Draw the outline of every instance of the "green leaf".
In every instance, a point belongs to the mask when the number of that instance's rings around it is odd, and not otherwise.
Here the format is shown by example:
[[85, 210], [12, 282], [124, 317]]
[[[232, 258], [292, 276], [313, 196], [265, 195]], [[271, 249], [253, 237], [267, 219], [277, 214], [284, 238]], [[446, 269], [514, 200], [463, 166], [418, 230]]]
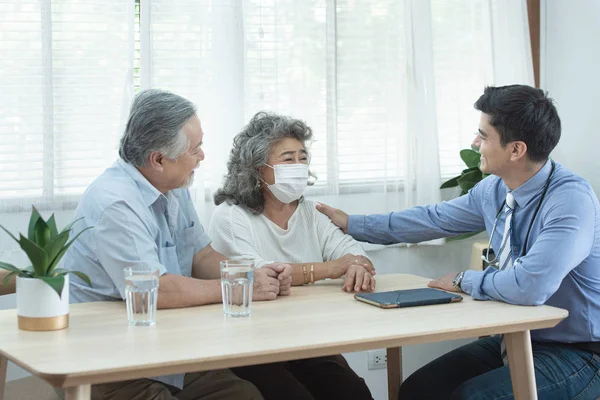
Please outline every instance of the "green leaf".
[[58, 234], [58, 232], [54, 214], [53, 213], [49, 219], [48, 218], [47, 224], [50, 229], [52, 238], [56, 237]]
[[10, 264], [2, 262], [0, 262], [0, 269], [6, 270], [11, 272], [12, 273], [20, 273], [21, 271], [20, 269]]
[[49, 274], [51, 274], [58, 264], [60, 260], [64, 255], [68, 249], [75, 241], [80, 235], [89, 229], [93, 228], [91, 227], [87, 227], [80, 232], [69, 242], [62, 248], [51, 263], [48, 269]]
[[3, 281], [3, 285], [6, 286], [8, 286], [10, 279], [15, 275], [20, 274], [17, 272], [12, 272], [10, 273], [4, 277]]
[[479, 182], [482, 178], [482, 174], [480, 170], [477, 169], [463, 174], [458, 180], [458, 183], [464, 193], [466, 193]]
[[481, 230], [481, 232], [477, 232], [461, 234], [456, 236], [445, 239], [449, 242], [456, 241], [468, 238], [476, 235], [482, 232]]
[[73, 221], [64, 228], [63, 229], [61, 232], [61, 233], [63, 232], [70, 231], [70, 230], [75, 223], [85, 218], [81, 217]]
[[44, 248], [51, 240], [51, 231], [46, 223], [43, 218], [39, 218], [36, 223], [34, 229], [34, 237], [33, 241], [40, 247]]
[[473, 171], [479, 171], [479, 167], [477, 166], [468, 168], [462, 170], [461, 175], [463, 175]]
[[477, 183], [478, 182], [468, 181], [464, 181], [459, 184], [459, 185], [461, 188], [461, 192], [460, 196], [466, 195]]
[[458, 180], [460, 177], [461, 176], [457, 176], [445, 182], [440, 186], [440, 189], [444, 189], [458, 186]]
[[61, 276], [47, 277], [40, 277], [38, 278], [48, 284], [51, 288], [55, 290], [60, 298], [64, 287], [65, 280], [64, 276], [60, 275]]
[[464, 149], [460, 151], [460, 157], [469, 168], [476, 167], [480, 166], [479, 165], [481, 156], [480, 153], [471, 149]]
[[28, 232], [28, 236], [26, 236], [30, 239], [28, 240], [35, 241], [34, 235], [35, 227], [39, 219], [43, 219], [37, 209], [33, 206], [32, 207], [32, 213], [30, 217]]
[[42, 277], [46, 275], [47, 269], [49, 263], [48, 256], [45, 250], [32, 241], [20, 234], [20, 240], [19, 242], [21, 247], [27, 255], [31, 262], [34, 270], [37, 277]]
[[57, 236], [51, 242], [46, 245], [44, 249], [47, 251], [48, 257], [50, 261], [50, 266], [63, 247], [68, 240], [69, 236], [69, 231], [61, 233]]
[[16, 237], [5, 228], [1, 225], [0, 224], [0, 228], [6, 232], [12, 239], [18, 243], [19, 241]]
[[80, 271], [61, 269], [63, 268], [57, 268], [54, 272], [56, 277], [57, 276], [63, 276], [69, 273], [73, 274], [77, 276], [81, 279], [90, 287], [92, 287], [92, 284], [90, 278], [84, 273]]

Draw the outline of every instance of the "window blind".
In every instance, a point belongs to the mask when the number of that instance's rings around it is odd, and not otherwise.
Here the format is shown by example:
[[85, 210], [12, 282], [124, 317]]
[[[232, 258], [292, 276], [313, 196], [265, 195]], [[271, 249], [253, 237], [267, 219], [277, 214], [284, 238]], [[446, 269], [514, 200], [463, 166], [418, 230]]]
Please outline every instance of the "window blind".
[[443, 0], [431, 0], [434, 68], [440, 165], [442, 177], [455, 176], [466, 167], [460, 158], [459, 153], [462, 148], [469, 148], [479, 124], [479, 113], [472, 106], [482, 93], [486, 84], [492, 84], [493, 74], [490, 39], [490, 20], [487, 0], [457, 0], [450, 2]]
[[130, 37], [133, 18], [133, 6], [126, 0], [106, 2], [87, 0], [77, 2], [55, 0], [51, 1], [17, 1], [0, 3], [0, 199], [38, 200], [42, 198], [55, 200], [73, 195], [79, 195], [92, 180], [107, 167], [107, 160], [116, 158], [116, 150], [123, 110], [122, 105], [131, 67], [133, 43]]
[[[168, 89], [195, 102], [205, 133], [206, 158], [196, 176], [200, 185], [209, 193], [220, 185], [233, 137], [257, 111], [270, 110], [305, 120], [313, 130], [311, 169], [319, 176], [316, 187], [338, 194], [340, 187], [401, 187], [414, 144], [416, 132], [407, 132], [408, 88], [414, 86], [414, 71], [424, 66], [414, 65], [413, 30], [430, 17], [433, 69], [435, 107], [440, 170], [443, 178], [457, 174], [463, 167], [458, 151], [469, 146], [478, 125], [479, 113], [471, 107], [486, 85], [495, 80], [492, 49], [497, 38], [491, 28], [495, 11], [487, 0], [430, 0], [430, 14], [413, 13], [417, 0], [221, 0], [79, 0], [1, 0], [0, 5], [0, 212], [40, 201], [73, 204], [88, 184], [116, 159], [118, 144], [134, 92], [151, 87]], [[493, 28], [500, 31], [513, 19], [503, 18]]]

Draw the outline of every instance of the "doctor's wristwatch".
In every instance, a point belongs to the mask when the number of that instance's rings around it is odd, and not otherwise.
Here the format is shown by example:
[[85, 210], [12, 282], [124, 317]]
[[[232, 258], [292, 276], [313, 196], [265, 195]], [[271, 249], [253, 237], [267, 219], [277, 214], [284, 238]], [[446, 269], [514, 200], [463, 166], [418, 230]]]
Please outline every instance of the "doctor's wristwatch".
[[462, 293], [461, 284], [462, 280], [464, 276], [465, 271], [462, 271], [458, 273], [453, 280], [453, 287], [459, 291], [461, 291]]

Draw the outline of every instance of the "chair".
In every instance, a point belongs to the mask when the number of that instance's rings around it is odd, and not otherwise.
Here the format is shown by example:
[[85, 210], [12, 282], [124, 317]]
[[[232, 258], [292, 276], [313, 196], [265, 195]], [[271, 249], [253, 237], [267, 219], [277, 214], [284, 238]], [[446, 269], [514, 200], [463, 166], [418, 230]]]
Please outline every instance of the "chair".
[[[4, 386], [4, 400], [60, 400], [53, 387], [44, 381], [34, 376], [29, 376], [24, 378], [18, 379], [8, 382], [0, 382], [0, 391]], [[16, 288], [16, 284], [14, 276], [9, 282], [9, 286], [3, 284], [4, 277], [9, 273], [0, 269], [0, 296], [11, 294], [15, 293]], [[1, 370], [3, 365], [0, 365]], [[5, 375], [0, 373], [0, 376]]]
[[481, 258], [487, 248], [488, 242], [475, 242], [472, 246], [470, 269], [478, 271], [482, 271], [484, 268], [484, 262]]

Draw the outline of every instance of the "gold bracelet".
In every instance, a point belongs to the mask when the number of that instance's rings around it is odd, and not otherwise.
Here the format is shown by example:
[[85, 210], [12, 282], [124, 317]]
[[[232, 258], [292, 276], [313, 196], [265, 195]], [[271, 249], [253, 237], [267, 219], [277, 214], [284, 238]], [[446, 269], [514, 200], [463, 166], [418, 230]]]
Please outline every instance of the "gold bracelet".
[[310, 274], [311, 284], [314, 284], [314, 264], [311, 264], [310, 269]]
[[306, 265], [302, 265], [303, 272], [304, 278], [304, 284], [308, 284], [307, 275]]

